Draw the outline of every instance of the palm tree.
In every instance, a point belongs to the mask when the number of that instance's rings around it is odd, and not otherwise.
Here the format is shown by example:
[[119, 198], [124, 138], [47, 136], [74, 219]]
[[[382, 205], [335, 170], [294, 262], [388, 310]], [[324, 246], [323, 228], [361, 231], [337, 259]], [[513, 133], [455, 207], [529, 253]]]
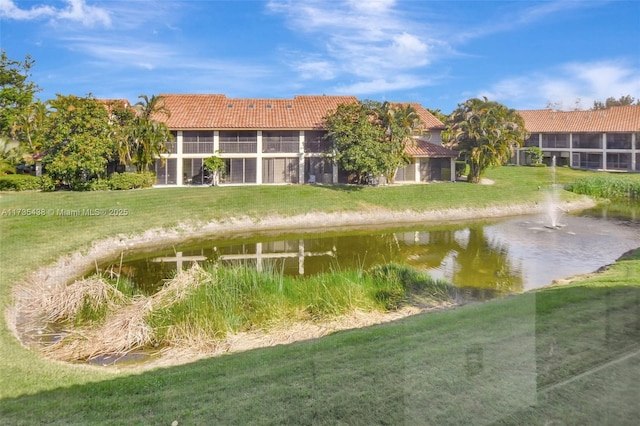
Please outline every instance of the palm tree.
[[146, 95], [139, 95], [138, 98], [142, 100], [135, 104], [135, 106], [144, 118], [149, 121], [153, 120], [153, 119], [163, 115], [167, 118], [171, 117], [170, 116], [170, 112], [164, 104], [164, 98], [161, 96], [152, 95], [149, 97]]
[[9, 174], [13, 174], [16, 170], [15, 165], [18, 160], [19, 156], [19, 144], [17, 141], [8, 139], [0, 136], [0, 175]]
[[488, 167], [499, 166], [507, 162], [511, 157], [515, 146], [521, 146], [527, 134], [522, 117], [516, 111], [496, 102], [490, 101], [485, 97], [481, 99], [470, 99], [462, 104], [450, 115], [448, 128], [443, 134], [443, 139], [449, 147], [456, 149], [471, 168], [468, 177], [469, 182], [478, 183]]
[[386, 172], [387, 181], [391, 182], [396, 172], [397, 168], [408, 163], [409, 159], [405, 151], [406, 144], [410, 143], [414, 140], [410, 137], [419, 126], [421, 122], [419, 115], [413, 106], [409, 104], [393, 104], [385, 101], [382, 105], [382, 110], [381, 119], [383, 126], [387, 129], [386, 132], [389, 144], [391, 157], [393, 160]]
[[153, 95], [150, 97], [141, 94], [138, 98], [143, 99], [134, 106], [139, 113], [134, 119], [127, 133], [126, 142], [119, 147], [119, 154], [120, 158], [130, 161], [135, 165], [138, 172], [150, 170], [161, 154], [167, 151], [166, 146], [166, 142], [172, 140], [173, 136], [165, 123], [157, 120], [163, 116], [167, 119], [170, 115], [170, 111], [164, 105], [162, 97]]

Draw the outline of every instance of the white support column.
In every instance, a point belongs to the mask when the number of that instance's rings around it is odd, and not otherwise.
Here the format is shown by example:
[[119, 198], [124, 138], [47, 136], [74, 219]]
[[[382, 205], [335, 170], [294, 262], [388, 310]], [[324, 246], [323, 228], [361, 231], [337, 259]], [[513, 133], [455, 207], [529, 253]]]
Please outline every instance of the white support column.
[[631, 143], [632, 141], [631, 148], [631, 171], [636, 171], [637, 169], [637, 163], [636, 159], [637, 145], [638, 142], [637, 137], [638, 133], [634, 131], [631, 135]]
[[183, 173], [183, 158], [182, 160], [183, 152], [183, 131], [178, 130], [176, 137], [176, 157], [177, 155], [176, 164], [176, 182], [178, 186], [184, 185]]
[[298, 239], [298, 257], [299, 275], [304, 275], [304, 271], [305, 251], [304, 240], [300, 239], [299, 241]]
[[298, 178], [298, 183], [301, 184], [305, 183], [305, 176], [304, 172], [305, 168], [305, 153], [304, 149], [305, 143], [305, 135], [303, 130], [299, 130], [299, 154], [298, 159], [299, 157]]
[[450, 162], [451, 169], [450, 174], [450, 178], [452, 182], [455, 182], [456, 178], [455, 162], [455, 158], [453, 157], [451, 157]]
[[420, 182], [420, 158], [416, 157], [414, 160], [414, 165], [413, 163], [414, 169], [414, 182]]
[[214, 132], [214, 153], [217, 155], [220, 149], [219, 138], [219, 132], [220, 131], [216, 130]]
[[602, 159], [602, 168], [603, 170], [607, 170], [607, 133], [603, 133], [602, 136], [602, 154], [603, 152]]
[[262, 177], [263, 172], [262, 163], [262, 131], [258, 129], [257, 134], [257, 142], [256, 165], [256, 184], [263, 184]]
[[260, 243], [259, 241], [257, 244], [256, 242], [256, 269], [258, 272], [262, 272], [263, 270], [262, 246], [262, 245], [261, 241]]

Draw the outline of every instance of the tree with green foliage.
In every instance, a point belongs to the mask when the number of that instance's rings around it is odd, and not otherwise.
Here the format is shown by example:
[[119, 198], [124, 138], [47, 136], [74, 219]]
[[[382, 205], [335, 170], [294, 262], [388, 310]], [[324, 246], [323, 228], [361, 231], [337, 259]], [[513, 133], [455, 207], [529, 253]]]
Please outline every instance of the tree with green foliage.
[[522, 146], [524, 140], [527, 136], [523, 118], [514, 110], [484, 97], [483, 99], [474, 98], [458, 105], [457, 109], [449, 116], [447, 129], [443, 133], [443, 140], [448, 147], [458, 150], [462, 159], [469, 165], [468, 182], [478, 183], [487, 168], [503, 165], [510, 159], [516, 146]]
[[212, 178], [211, 183], [212, 186], [218, 186], [220, 177], [224, 177], [226, 169], [226, 164], [225, 160], [218, 156], [212, 156], [205, 159], [203, 165], [205, 170], [206, 170], [212, 174]]
[[409, 104], [393, 104], [385, 101], [382, 105], [381, 117], [384, 117], [381, 124], [387, 129], [386, 133], [387, 141], [391, 154], [388, 158], [388, 162], [385, 174], [387, 181], [391, 182], [398, 168], [410, 163], [410, 158], [406, 152], [406, 145], [413, 142], [412, 136], [421, 123], [420, 117], [414, 107]]
[[3, 49], [0, 53], [0, 136], [9, 137], [15, 140], [15, 127], [21, 115], [25, 114], [25, 110], [34, 102], [34, 96], [39, 90], [36, 84], [29, 80], [30, 76], [30, 70], [35, 62], [27, 55], [23, 61], [13, 60], [9, 58]]
[[444, 124], [447, 121], [448, 117], [447, 115], [443, 113], [440, 109], [434, 109], [426, 108], [427, 112], [428, 111], [435, 117]]
[[635, 105], [640, 105], [640, 98], [636, 101], [633, 97], [629, 95], [625, 95], [617, 99], [613, 97], [607, 98], [604, 102], [600, 101], [594, 101], [593, 105], [592, 110], [602, 110], [607, 109], [614, 106], [620, 106]]
[[418, 123], [419, 119], [413, 107], [399, 104], [383, 103], [372, 101], [365, 101], [352, 104], [343, 104], [325, 116], [325, 121], [328, 131], [328, 136], [333, 142], [330, 154], [342, 169], [356, 175], [356, 181], [363, 184], [368, 176], [384, 176], [390, 181], [398, 168], [408, 162], [405, 146]]
[[384, 170], [382, 159], [384, 152], [382, 142], [385, 138], [385, 128], [380, 124], [378, 111], [363, 103], [357, 103], [339, 105], [336, 110], [329, 112], [325, 118], [326, 126], [328, 130], [327, 136], [332, 142], [331, 152], [337, 164], [345, 171], [356, 175], [356, 181], [363, 184], [368, 175], [380, 176]]
[[156, 161], [162, 153], [167, 152], [166, 143], [173, 140], [173, 136], [165, 123], [159, 120], [163, 117], [169, 117], [170, 113], [163, 103], [162, 97], [153, 95], [149, 98], [145, 95], [139, 95], [140, 100], [135, 106], [137, 112], [127, 125], [126, 139], [119, 141], [118, 152], [121, 161], [129, 162], [135, 166], [138, 172], [148, 171], [152, 169]]
[[108, 110], [103, 103], [92, 97], [81, 98], [72, 95], [66, 96], [59, 95], [48, 102], [49, 110], [46, 127], [47, 131], [44, 147], [45, 155], [43, 159], [43, 166], [52, 179], [56, 180], [72, 189], [84, 189], [94, 179], [106, 177], [108, 162], [114, 158], [116, 149], [112, 135], [114, 125], [110, 120]]

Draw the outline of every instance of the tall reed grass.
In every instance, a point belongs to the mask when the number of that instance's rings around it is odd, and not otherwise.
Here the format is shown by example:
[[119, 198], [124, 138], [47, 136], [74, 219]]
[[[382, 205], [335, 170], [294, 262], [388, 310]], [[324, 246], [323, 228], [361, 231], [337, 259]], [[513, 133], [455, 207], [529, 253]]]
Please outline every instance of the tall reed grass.
[[185, 330], [214, 339], [220, 339], [228, 334], [259, 329], [266, 330], [277, 325], [307, 321], [317, 322], [331, 319], [357, 311], [372, 311], [387, 312], [409, 304], [418, 296], [423, 304], [426, 299], [433, 305], [450, 300], [452, 292], [448, 283], [433, 279], [427, 274], [399, 265], [378, 266], [369, 271], [336, 271], [308, 277], [289, 277], [272, 268], [260, 271], [250, 267], [221, 267], [209, 266], [206, 273], [210, 278], [206, 280], [181, 301], [154, 310], [149, 319], [160, 341], [167, 342], [184, 339], [176, 331]]
[[[44, 310], [42, 318], [47, 322], [61, 321], [62, 332], [59, 340], [45, 348], [45, 352], [57, 358], [68, 360], [85, 360], [103, 356], [120, 356], [137, 349], [215, 344], [231, 334], [260, 330], [268, 333], [272, 328], [286, 329], [288, 325], [329, 321], [357, 312], [389, 312], [407, 305], [433, 306], [451, 301], [454, 293], [449, 284], [406, 266], [391, 264], [374, 267], [370, 270], [335, 271], [308, 277], [289, 277], [272, 265], [260, 271], [250, 266], [220, 267], [211, 264], [205, 268], [195, 265], [189, 270], [180, 272], [156, 294], [147, 296], [131, 292], [127, 283], [108, 281], [96, 276], [58, 289], [54, 298], [47, 297], [38, 304]], [[71, 303], [52, 305], [50, 300], [75, 302]], [[96, 299], [95, 292], [105, 296]], [[59, 312], [64, 306], [67, 312]]]
[[625, 199], [629, 198], [633, 199], [640, 200], [640, 178], [636, 175], [623, 175], [597, 174], [575, 180], [564, 187], [569, 191], [576, 193], [604, 199]]

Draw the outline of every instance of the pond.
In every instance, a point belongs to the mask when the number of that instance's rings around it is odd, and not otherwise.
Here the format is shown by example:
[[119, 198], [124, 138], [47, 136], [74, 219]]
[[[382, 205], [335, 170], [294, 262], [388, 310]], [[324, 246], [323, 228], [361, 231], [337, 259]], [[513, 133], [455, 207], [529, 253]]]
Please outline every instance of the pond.
[[195, 262], [225, 265], [248, 265], [263, 270], [269, 269], [291, 276], [316, 274], [332, 270], [367, 269], [375, 265], [391, 262], [405, 264], [451, 282], [454, 286], [467, 289], [477, 298], [484, 299], [500, 294], [516, 293], [551, 284], [553, 280], [590, 272], [613, 262], [626, 251], [640, 247], [640, 222], [635, 219], [635, 210], [621, 212], [615, 209], [598, 208], [575, 215], [562, 215], [558, 229], [549, 227], [545, 216], [523, 216], [494, 221], [435, 226], [415, 225], [410, 227], [379, 229], [352, 229], [311, 234], [302, 232], [273, 235], [257, 235], [223, 239], [205, 238], [170, 247], [161, 247], [147, 252], [124, 252], [121, 257], [100, 267], [101, 271], [111, 277], [127, 278], [144, 294], [153, 294], [180, 269], [185, 269]]

